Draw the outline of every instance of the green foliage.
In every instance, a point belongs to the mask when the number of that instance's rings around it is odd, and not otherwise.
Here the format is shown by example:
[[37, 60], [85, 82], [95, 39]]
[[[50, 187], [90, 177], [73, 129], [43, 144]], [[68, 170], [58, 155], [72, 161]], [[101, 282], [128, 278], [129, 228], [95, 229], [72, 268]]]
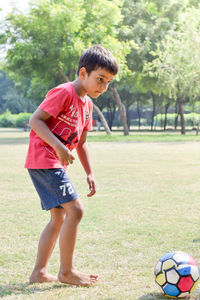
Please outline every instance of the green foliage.
[[18, 90], [15, 85], [13, 81], [9, 79], [6, 73], [2, 71], [0, 71], [0, 88], [1, 92], [0, 97], [0, 113], [2, 113], [8, 110], [12, 113], [18, 113], [28, 111], [28, 112], [32, 112], [36, 109], [36, 105], [27, 99], [23, 97], [22, 92], [23, 91]]
[[[13, 78], [20, 86], [26, 82], [26, 96], [32, 97], [32, 92], [40, 100], [43, 98], [45, 93], [49, 88], [63, 80], [59, 70], [63, 68], [69, 77], [70, 71], [75, 69], [74, 57], [78, 57], [83, 47], [78, 35], [82, 21], [84, 17], [84, 13], [81, 9], [83, 2], [82, 0], [72, 1], [60, 1], [38, 0], [32, 4], [29, 14], [24, 15], [16, 12], [7, 16], [8, 28], [6, 33], [7, 41], [11, 46], [7, 53], [6, 62], [6, 68]], [[41, 89], [36, 94], [35, 84], [40, 81]], [[39, 94], [42, 88], [43, 94]], [[25, 81], [28, 76], [29, 82]]]
[[200, 87], [199, 89], [200, 73], [200, 59], [199, 61], [200, 54], [199, 50], [200, 40], [199, 33], [200, 21], [200, 9], [194, 8], [189, 8], [180, 14], [176, 26], [170, 30], [162, 42], [157, 45], [157, 50], [153, 54], [156, 58], [150, 63], [146, 64], [145, 71], [150, 77], [158, 79], [157, 85], [159, 86], [160, 93], [166, 94], [170, 97], [175, 99], [180, 96], [184, 99], [188, 98], [192, 100], [197, 100], [199, 97]]
[[[144, 64], [153, 60], [154, 56], [151, 51], [156, 49], [156, 44], [160, 43], [172, 26], [175, 19], [182, 6], [180, 1], [170, 4], [169, 1], [159, 1], [155, 0], [149, 1], [125, 0], [123, 5], [122, 12], [124, 16], [124, 25], [129, 26], [130, 30], [127, 32], [122, 31], [120, 36], [122, 40], [127, 38], [133, 40], [136, 45], [128, 56], [128, 60], [129, 68], [134, 71], [133, 78], [142, 80], [141, 76], [138, 77], [137, 72], [141, 73], [143, 69]], [[141, 85], [147, 85], [147, 77]]]
[[15, 123], [15, 127], [19, 128], [23, 128], [24, 127], [28, 124], [30, 117], [33, 114], [29, 113], [18, 113], [20, 114], [16, 115]]
[[[171, 2], [167, 0], [163, 1], [152, 0], [148, 1], [144, 0], [140, 1], [134, 0], [125, 0], [122, 9], [122, 13], [124, 17], [123, 24], [126, 30], [122, 27], [119, 36], [121, 40], [131, 40], [134, 44], [130, 52], [127, 56], [127, 60], [130, 71], [131, 69], [131, 74], [124, 74], [123, 80], [121, 80], [119, 90], [127, 90], [130, 95], [129, 99], [131, 99], [132, 103], [136, 102], [140, 102], [140, 106], [144, 106], [146, 102], [145, 98], [152, 98], [152, 91], [154, 95], [159, 93], [159, 87], [157, 84], [157, 77], [143, 72], [145, 64], [150, 63], [155, 57], [153, 52], [164, 38], [167, 33], [172, 27], [179, 13], [184, 6], [181, 1]], [[162, 93], [161, 97], [157, 96], [156, 106], [164, 105], [169, 102], [169, 98]], [[127, 99], [122, 96], [123, 102], [126, 103]], [[146, 97], [139, 97], [144, 94], [146, 94]], [[171, 98], [171, 102], [175, 101]]]
[[19, 88], [24, 91], [26, 96], [33, 99], [38, 103], [43, 99], [45, 94], [50, 88], [67, 80], [75, 80], [76, 72], [79, 57], [84, 49], [94, 44], [101, 44], [111, 50], [118, 60], [120, 67], [120, 72], [127, 72], [126, 59], [126, 55], [130, 49], [130, 44], [125, 41], [121, 42], [117, 39], [118, 31], [118, 25], [122, 18], [120, 7], [122, 1], [116, 0], [115, 1], [103, 0], [94, 1], [88, 0], [60, 0], [56, 1], [44, 0], [38, 0], [31, 3], [30, 10], [26, 15], [16, 11], [6, 17], [7, 26], [3, 36], [7, 39], [5, 44], [9, 45], [9, 49], [7, 52], [5, 69], [17, 84]]
[[24, 128], [25, 124], [27, 124], [30, 118], [31, 114], [32, 113], [26, 113], [12, 114], [9, 110], [5, 110], [7, 111], [0, 115], [0, 127], [6, 128], [7, 127], [20, 128]]
[[[196, 113], [186, 113], [188, 114], [184, 114], [184, 118], [186, 123], [186, 126], [191, 127], [197, 127], [200, 121], [200, 114]], [[175, 118], [177, 117], [177, 114], [173, 113], [168, 113], [167, 116], [167, 126], [173, 127], [174, 125]], [[156, 124], [158, 126], [162, 126], [165, 118], [164, 114], [157, 114], [155, 118]], [[178, 118], [178, 124], [180, 127], [180, 118]]]
[[[19, 93], [14, 90], [7, 93], [0, 77], [0, 109], [1, 113], [8, 108], [12, 113], [17, 113], [23, 110], [32, 111], [26, 99], [30, 99], [38, 105], [44, 98], [45, 94], [51, 88], [62, 82], [75, 79], [78, 59], [83, 50], [91, 45], [99, 43], [108, 48], [116, 57], [119, 63], [118, 88], [123, 103], [128, 107], [135, 102], [144, 107], [152, 92], [157, 95], [156, 107], [174, 103], [178, 95], [183, 96], [185, 102], [191, 103], [199, 99], [200, 65], [199, 44], [200, 13], [199, 0], [177, 0], [173, 1], [165, 0], [95, 0], [38, 0], [31, 2], [29, 12], [24, 14], [16, 9], [3, 20], [0, 36], [0, 43], [7, 52], [4, 69], [14, 81]], [[110, 109], [107, 104], [108, 100], [101, 106]]]
[[8, 109], [7, 111], [0, 115], [0, 127], [15, 127], [15, 115], [11, 114], [11, 113]]

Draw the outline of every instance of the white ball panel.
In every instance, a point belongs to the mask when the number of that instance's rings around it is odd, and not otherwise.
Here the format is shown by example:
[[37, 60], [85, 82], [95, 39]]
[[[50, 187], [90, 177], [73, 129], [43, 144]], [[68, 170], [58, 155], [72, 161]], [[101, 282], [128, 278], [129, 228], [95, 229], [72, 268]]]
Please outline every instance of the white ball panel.
[[179, 280], [180, 276], [179, 275], [176, 271], [177, 270], [173, 269], [171, 270], [166, 272], [166, 277], [168, 282], [173, 284], [177, 284]]
[[188, 259], [188, 255], [186, 253], [182, 252], [176, 252], [176, 253], [173, 257], [174, 260], [178, 263], [182, 262], [183, 261], [187, 261]]
[[198, 280], [199, 278], [199, 268], [195, 266], [191, 266], [191, 275], [194, 281]]
[[161, 268], [162, 264], [160, 261], [156, 264], [154, 272], [155, 276], [156, 275], [161, 272]]

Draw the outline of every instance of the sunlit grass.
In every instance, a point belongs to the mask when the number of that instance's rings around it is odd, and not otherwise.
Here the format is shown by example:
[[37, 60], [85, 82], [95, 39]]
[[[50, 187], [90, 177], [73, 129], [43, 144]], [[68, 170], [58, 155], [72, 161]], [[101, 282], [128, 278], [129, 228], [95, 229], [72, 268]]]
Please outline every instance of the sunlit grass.
[[[97, 194], [91, 199], [87, 199], [86, 195], [88, 191], [85, 175], [77, 158], [73, 166], [69, 167], [69, 173], [82, 199], [85, 209], [85, 214], [80, 226], [75, 256], [76, 267], [82, 271], [99, 273], [100, 277], [98, 284], [89, 288], [79, 288], [57, 284], [42, 284], [28, 285], [28, 277], [34, 263], [38, 239], [41, 231], [48, 221], [48, 213], [41, 211], [39, 200], [26, 171], [23, 167], [27, 149], [28, 133], [20, 131], [0, 130], [0, 188], [1, 192], [0, 211], [0, 296], [4, 299], [28, 299], [65, 300], [71, 299], [100, 300], [129, 299], [148, 300], [165, 299], [160, 293], [154, 282], [153, 269], [160, 256], [169, 251], [178, 250], [188, 252], [200, 262], [199, 242], [200, 238], [200, 220], [199, 216], [200, 198], [200, 184], [199, 180], [200, 168], [200, 145], [199, 141], [169, 142], [139, 142], [127, 143], [124, 139], [119, 142], [92, 142], [97, 133], [90, 133], [90, 150], [95, 171], [98, 190]], [[55, 274], [59, 267], [59, 250], [57, 246], [50, 262], [50, 271]], [[200, 291], [198, 287], [191, 299], [200, 299]]]
[[196, 135], [196, 131], [188, 131], [185, 135], [181, 135], [180, 132], [156, 131], [150, 132], [152, 131], [130, 131], [129, 135], [128, 136], [124, 136], [122, 130], [121, 132], [117, 131], [115, 131], [111, 132], [111, 135], [107, 135], [104, 131], [97, 132], [93, 131], [88, 133], [88, 141], [95, 142], [127, 142], [175, 142], [196, 141], [200, 141], [200, 135]]

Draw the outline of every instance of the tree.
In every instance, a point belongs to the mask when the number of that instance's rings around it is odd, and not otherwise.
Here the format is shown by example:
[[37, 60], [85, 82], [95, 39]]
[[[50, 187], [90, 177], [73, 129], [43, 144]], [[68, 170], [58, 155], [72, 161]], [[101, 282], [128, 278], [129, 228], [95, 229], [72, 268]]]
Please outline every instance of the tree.
[[154, 54], [154, 55], [158, 57], [146, 65], [146, 70], [150, 76], [158, 78], [158, 85], [161, 92], [167, 93], [170, 98], [177, 99], [181, 121], [181, 133], [185, 135], [185, 125], [183, 108], [183, 104], [190, 99], [190, 101], [195, 101], [199, 96], [200, 89], [199, 85], [200, 79], [200, 49], [199, 51], [200, 42], [199, 31], [200, 23], [199, 19], [200, 15], [200, 8], [190, 8], [181, 14], [180, 15], [176, 27], [172, 29], [158, 47]]
[[121, 1], [97, 0], [95, 2], [91, 0], [37, 0], [31, 4], [29, 13], [25, 15], [15, 11], [11, 14], [7, 16], [5, 30], [2, 36], [2, 44], [10, 46], [7, 52], [5, 68], [11, 77], [24, 92], [26, 97], [35, 99], [39, 104], [49, 89], [65, 80], [69, 81], [75, 79], [78, 58], [85, 48], [94, 44], [101, 44], [111, 50], [117, 58], [119, 62], [121, 73], [126, 67], [126, 57], [129, 47], [125, 42], [122, 43], [117, 40], [117, 25], [121, 19], [120, 5]]
[[[126, 28], [126, 31], [122, 25], [122, 28], [119, 35], [121, 40], [130, 40], [134, 41], [134, 47], [132, 47], [131, 51], [127, 56], [127, 60], [129, 68], [131, 71], [131, 75], [124, 77], [124, 81], [132, 82], [133, 89], [129, 90], [133, 93], [150, 94], [152, 99], [152, 116], [151, 129], [153, 125], [156, 109], [155, 105], [157, 101], [159, 91], [157, 85], [157, 77], [154, 78], [143, 72], [145, 64], [150, 63], [155, 59], [154, 51], [171, 28], [176, 20], [179, 13], [186, 5], [182, 0], [171, 2], [167, 0], [162, 1], [156, 0], [150, 0], [152, 1], [144, 0], [139, 1], [137, 0], [125, 0], [122, 9], [122, 13], [124, 17], [123, 24]], [[162, 97], [163, 102], [165, 97], [164, 93]]]
[[110, 131], [112, 131], [112, 128], [113, 124], [116, 114], [116, 107], [117, 107], [115, 102], [113, 101], [112, 100], [109, 92], [108, 92], [101, 95], [96, 99], [93, 100], [93, 103], [97, 105], [102, 112], [103, 110], [106, 117]]
[[[122, 1], [116, 0], [110, 1], [104, 0], [98, 1], [88, 0], [84, 0], [84, 6], [86, 10], [86, 15], [81, 32], [82, 39], [87, 42], [86, 46], [90, 46], [92, 44], [101, 44], [111, 50], [111, 51], [116, 58], [119, 63], [119, 73], [116, 79], [119, 80], [128, 70], [126, 60], [126, 54], [130, 51], [131, 45], [127, 40], [119, 41], [118, 38], [119, 27], [123, 19], [121, 12]], [[120, 116], [122, 124], [124, 128], [124, 133], [125, 135], [129, 134], [128, 129], [126, 115], [126, 111], [119, 94], [117, 90], [117, 85], [115, 81], [109, 90], [111, 92], [112, 98], [119, 107]]]
[[11, 81], [7, 79], [6, 73], [2, 71], [0, 71], [0, 88], [1, 92], [0, 97], [0, 113], [4, 112], [5, 111], [4, 107], [6, 103], [6, 101], [8, 90], [12, 89], [13, 86]]
[[122, 125], [123, 123], [124, 131], [124, 135], [129, 135], [129, 128], [128, 128], [126, 112], [125, 106], [122, 102], [119, 94], [117, 90], [116, 82], [114, 82], [112, 86], [109, 87], [109, 89], [113, 98], [113, 99], [117, 104], [119, 108], [119, 112]]
[[29, 13], [25, 15], [16, 11], [6, 17], [7, 28], [4, 33], [4, 37], [6, 37], [9, 48], [6, 58], [6, 69], [11, 77], [19, 86], [25, 83], [25, 92], [26, 96], [37, 99], [38, 104], [43, 98], [45, 93], [52, 87], [59, 83], [63, 80], [63, 72], [71, 81], [72, 71], [76, 69], [74, 57], [78, 57], [84, 47], [77, 34], [80, 28], [85, 12], [81, 10], [83, 0], [71, 1], [61, 1], [39, 0], [32, 4]]
[[31, 112], [35, 109], [35, 105], [28, 100], [23, 97], [23, 95], [20, 90], [17, 90], [14, 84], [14, 82], [9, 79], [8, 78], [5, 72], [1, 71], [0, 72], [0, 88], [1, 92], [0, 97], [0, 114], [8, 110], [12, 113], [16, 114], [22, 112]]

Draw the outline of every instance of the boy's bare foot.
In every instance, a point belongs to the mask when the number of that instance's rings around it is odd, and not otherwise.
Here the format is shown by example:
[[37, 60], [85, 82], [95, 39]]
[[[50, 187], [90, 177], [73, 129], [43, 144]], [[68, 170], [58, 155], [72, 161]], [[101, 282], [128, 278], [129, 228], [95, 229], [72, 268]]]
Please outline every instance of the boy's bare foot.
[[36, 271], [32, 273], [29, 279], [29, 283], [31, 284], [35, 283], [52, 282], [56, 282], [58, 281], [58, 277], [47, 273], [37, 272]]
[[80, 272], [76, 270], [73, 270], [69, 272], [64, 274], [60, 271], [58, 275], [58, 280], [62, 283], [63, 283], [80, 286], [88, 286], [97, 282], [98, 280], [98, 275], [94, 275], [83, 273]]

